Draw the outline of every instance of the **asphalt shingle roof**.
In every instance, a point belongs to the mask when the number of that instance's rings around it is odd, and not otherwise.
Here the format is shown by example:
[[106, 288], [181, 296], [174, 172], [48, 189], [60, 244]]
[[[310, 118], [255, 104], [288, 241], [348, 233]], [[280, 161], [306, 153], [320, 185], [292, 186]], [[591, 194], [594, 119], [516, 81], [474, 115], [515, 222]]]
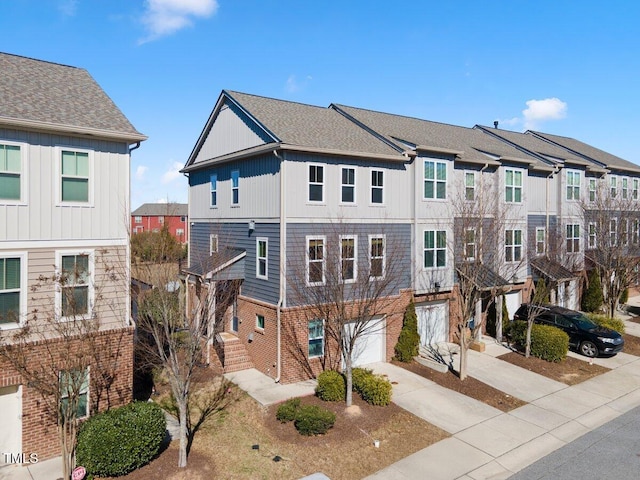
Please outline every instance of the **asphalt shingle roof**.
[[559, 263], [552, 260], [546, 257], [537, 257], [539, 258], [532, 259], [530, 263], [532, 267], [546, 277], [554, 281], [563, 281], [575, 278], [574, 274]]
[[480, 262], [462, 262], [456, 264], [456, 268], [459, 275], [465, 276], [475, 283], [476, 287], [480, 290], [488, 290], [497, 287], [511, 285], [509, 281], [505, 279], [492, 269]]
[[132, 216], [188, 216], [188, 204], [172, 203], [167, 204], [165, 203], [145, 203], [131, 213]]
[[120, 137], [126, 140], [144, 140], [146, 137], [138, 132], [114, 103], [85, 69], [68, 66], [4, 53], [0, 53], [0, 124], [10, 124], [20, 121], [34, 122], [42, 126], [67, 126], [70, 131], [86, 129], [108, 133], [110, 137]]

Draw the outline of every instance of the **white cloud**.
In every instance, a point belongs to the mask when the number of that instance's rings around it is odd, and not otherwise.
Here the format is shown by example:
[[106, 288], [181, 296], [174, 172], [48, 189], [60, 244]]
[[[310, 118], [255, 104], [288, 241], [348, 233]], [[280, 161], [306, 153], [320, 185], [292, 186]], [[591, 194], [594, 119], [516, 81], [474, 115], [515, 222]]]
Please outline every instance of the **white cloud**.
[[296, 75], [292, 74], [286, 80], [285, 90], [290, 93], [294, 93], [299, 91], [307, 85], [312, 79], [311, 75], [307, 75], [302, 81], [298, 81]]
[[58, 5], [58, 9], [63, 15], [68, 16], [74, 16], [76, 13], [78, 0], [62, 0]]
[[217, 0], [145, 0], [145, 11], [143, 15], [142, 21], [145, 25], [148, 32], [148, 36], [140, 42], [143, 43], [154, 40], [160, 37], [172, 34], [186, 27], [191, 26], [194, 18], [207, 18], [216, 12], [218, 8]]
[[157, 202], [154, 203], [163, 204], [167, 204], [168, 202], [167, 198], [161, 198], [155, 201]]
[[526, 102], [527, 108], [523, 112], [525, 129], [536, 129], [539, 123], [550, 120], [557, 120], [565, 118], [567, 113], [568, 104], [555, 97], [541, 100], [530, 100]]
[[182, 175], [179, 170], [183, 168], [183, 164], [177, 162], [173, 162], [170, 168], [163, 174], [162, 179], [162, 184], [168, 184], [181, 177]]
[[144, 176], [148, 169], [148, 167], [144, 166], [138, 166], [135, 173], [135, 179], [137, 180], [141, 180], [145, 177]]

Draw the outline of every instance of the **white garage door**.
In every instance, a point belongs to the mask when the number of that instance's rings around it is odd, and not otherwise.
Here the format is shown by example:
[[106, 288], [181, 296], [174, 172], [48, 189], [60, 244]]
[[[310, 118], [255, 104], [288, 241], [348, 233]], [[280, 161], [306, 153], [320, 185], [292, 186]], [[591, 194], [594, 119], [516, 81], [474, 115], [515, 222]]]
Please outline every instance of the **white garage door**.
[[[386, 361], [385, 349], [386, 345], [386, 326], [384, 318], [377, 320], [372, 320], [371, 326], [366, 328], [363, 333], [359, 334], [355, 344], [352, 359], [352, 366], [360, 366], [372, 363]], [[354, 323], [345, 325], [345, 333], [353, 332]]]
[[[20, 453], [22, 450], [22, 433], [21, 412], [22, 408], [21, 391], [21, 386], [11, 386], [7, 387], [0, 387], [0, 452]], [[0, 466], [5, 463], [0, 458]]]
[[418, 332], [420, 336], [420, 345], [427, 345], [447, 342], [449, 338], [449, 325], [448, 302], [445, 301], [416, 306], [416, 311], [418, 322]]
[[508, 310], [509, 318], [511, 320], [513, 319], [514, 315], [522, 303], [521, 298], [521, 291], [516, 291], [518, 292], [513, 292], [505, 294], [506, 305]]

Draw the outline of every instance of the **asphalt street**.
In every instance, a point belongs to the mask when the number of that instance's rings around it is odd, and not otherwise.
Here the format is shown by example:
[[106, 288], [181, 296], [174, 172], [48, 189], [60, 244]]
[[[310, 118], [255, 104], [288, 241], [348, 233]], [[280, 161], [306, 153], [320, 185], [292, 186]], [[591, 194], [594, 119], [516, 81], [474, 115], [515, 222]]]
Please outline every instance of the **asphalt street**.
[[624, 414], [557, 450], [509, 478], [511, 480], [569, 480], [590, 478], [594, 479], [637, 480], [640, 476], [640, 406]]

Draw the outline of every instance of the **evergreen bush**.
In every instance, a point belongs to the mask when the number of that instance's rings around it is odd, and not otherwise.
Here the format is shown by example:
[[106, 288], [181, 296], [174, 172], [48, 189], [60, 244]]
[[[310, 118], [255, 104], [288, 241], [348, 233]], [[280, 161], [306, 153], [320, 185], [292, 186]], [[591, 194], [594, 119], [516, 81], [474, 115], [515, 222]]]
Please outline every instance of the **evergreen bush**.
[[366, 369], [357, 367], [352, 369], [352, 387], [353, 391], [360, 393], [365, 380], [370, 376], [374, 374], [371, 369]]
[[300, 406], [300, 398], [293, 398], [286, 401], [278, 407], [276, 414], [276, 418], [282, 423], [290, 422], [295, 420], [296, 415], [297, 411]]
[[307, 436], [323, 434], [333, 427], [336, 417], [334, 413], [326, 409], [313, 405], [303, 405], [298, 408], [294, 423], [295, 427], [300, 434]]
[[[533, 324], [531, 332], [531, 355], [552, 362], [561, 362], [566, 356], [568, 351], [569, 341], [568, 335], [562, 330], [552, 326]], [[519, 347], [523, 348], [526, 343], [526, 338], [527, 322], [523, 321], [515, 321], [511, 322], [510, 335], [513, 340]]]
[[625, 304], [628, 302], [629, 294], [629, 289], [627, 288], [625, 288], [622, 292], [619, 299], [619, 303], [621, 304]]
[[600, 314], [589, 313], [585, 315], [595, 323], [600, 326], [608, 328], [616, 331], [621, 334], [625, 332], [625, 327], [624, 322], [620, 319], [613, 318], [606, 316], [608, 315]]
[[359, 389], [359, 392], [363, 400], [372, 405], [379, 406], [386, 406], [391, 402], [392, 390], [392, 385], [387, 379], [380, 375], [371, 374], [364, 377]]
[[405, 362], [411, 362], [418, 353], [418, 350], [420, 339], [417, 328], [417, 317], [413, 301], [411, 301], [405, 311], [402, 328], [395, 349], [395, 358], [400, 361]]
[[581, 309], [586, 312], [599, 312], [604, 301], [604, 297], [601, 284], [599, 273], [597, 269], [593, 269], [589, 272], [588, 279], [588, 285], [586, 291], [584, 292], [581, 304]]
[[344, 401], [346, 398], [346, 382], [344, 376], [340, 373], [333, 370], [326, 370], [319, 375], [317, 379], [318, 384], [315, 391], [317, 396], [324, 401]]

